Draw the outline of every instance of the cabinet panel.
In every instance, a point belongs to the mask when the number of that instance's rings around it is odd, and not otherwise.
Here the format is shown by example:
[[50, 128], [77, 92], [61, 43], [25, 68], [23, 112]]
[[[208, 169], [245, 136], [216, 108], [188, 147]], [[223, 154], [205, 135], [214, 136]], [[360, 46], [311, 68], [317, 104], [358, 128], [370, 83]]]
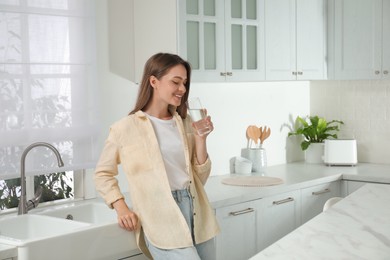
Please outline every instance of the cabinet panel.
[[266, 51], [266, 80], [293, 80], [297, 77], [292, 73], [296, 71], [296, 23], [295, 0], [266, 0], [265, 5], [266, 27], [265, 31]]
[[326, 55], [326, 28], [325, 30], [326, 19], [325, 4], [323, 0], [297, 0], [296, 8], [297, 12], [296, 19], [297, 19], [296, 44], [296, 53], [297, 57], [296, 62], [297, 80], [309, 79], [311, 80], [322, 79], [326, 79], [327, 72]]
[[382, 57], [383, 55], [382, 62], [382, 78], [390, 79], [390, 0], [384, 0], [383, 3], [383, 28], [382, 32], [383, 34]]
[[295, 80], [326, 79], [326, 47], [325, 49], [326, 36], [325, 23], [326, 21], [324, 0], [266, 0], [265, 6], [266, 24], [266, 51], [267, 55], [266, 62], [266, 80]]
[[212, 1], [198, 0], [200, 1], [178, 1], [179, 9], [179, 54], [184, 58], [188, 60], [192, 68], [192, 80], [205, 82], [214, 81], [218, 81], [221, 77], [219, 72], [225, 71], [224, 58], [224, 49], [220, 47], [224, 45], [224, 8], [223, 1], [218, 0]]
[[334, 77], [337, 79], [378, 79], [382, 78], [382, 63], [381, 59], [382, 55], [382, 0], [339, 0], [334, 2], [334, 9], [330, 8], [334, 13]]
[[306, 188], [301, 190], [302, 206], [302, 214], [301, 212], [302, 219], [301, 224], [302, 224], [319, 214], [323, 211], [323, 207], [325, 203], [329, 198], [336, 197], [341, 197], [341, 186], [340, 181], [335, 182], [318, 185], [312, 187]]
[[258, 219], [257, 223], [258, 227], [258, 251], [260, 251], [278, 240], [292, 231], [300, 225], [300, 209], [301, 205], [300, 200], [300, 191], [298, 190], [265, 198], [261, 200], [261, 210], [258, 215]]
[[258, 210], [258, 201], [248, 202], [226, 207], [220, 208], [216, 210], [216, 216], [222, 232], [216, 237], [217, 259], [230, 260], [235, 260], [248, 259], [256, 253], [257, 253], [256, 244], [256, 236], [257, 232], [256, 227], [256, 217]]
[[227, 81], [249, 81], [264, 80], [265, 76], [264, 24], [265, 23], [264, 10], [264, 0], [232, 0], [230, 1], [225, 1], [225, 68]]
[[[346, 196], [354, 192], [359, 189], [366, 184], [371, 183], [373, 182], [356, 181], [344, 181], [345, 185], [346, 186], [344, 186], [346, 190], [345, 191], [345, 196]], [[388, 184], [382, 183], [384, 184], [382, 185], [390, 185]], [[383, 184], [381, 183], [374, 183], [377, 184]]]
[[212, 1], [201, 0], [197, 1], [179, 1], [179, 53], [190, 62], [193, 69], [193, 80], [200, 82], [227, 81], [246, 81], [263, 80], [265, 73], [264, 66], [265, 62], [264, 53], [264, 0], [233, 0], [229, 1], [219, 0]]

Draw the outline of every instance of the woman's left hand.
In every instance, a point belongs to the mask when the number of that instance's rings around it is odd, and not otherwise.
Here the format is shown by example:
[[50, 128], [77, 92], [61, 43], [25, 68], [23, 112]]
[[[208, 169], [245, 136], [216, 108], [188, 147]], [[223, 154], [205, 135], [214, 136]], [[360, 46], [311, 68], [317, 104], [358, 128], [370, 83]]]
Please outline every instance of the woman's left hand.
[[206, 121], [206, 125], [210, 130], [207, 134], [201, 135], [199, 135], [195, 127], [194, 123], [192, 123], [192, 127], [194, 128], [195, 144], [196, 156], [199, 164], [203, 164], [207, 159], [208, 157], [206, 141], [207, 136], [214, 130], [214, 127], [210, 116], [207, 116], [204, 120]]
[[195, 126], [193, 122], [192, 125], [194, 129], [195, 136], [196, 136], [202, 139], [206, 139], [209, 134], [214, 130], [213, 121], [212, 123], [211, 118], [212, 117], [208, 116], [204, 119], [206, 127], [211, 130], [206, 134], [200, 136], [197, 131]]

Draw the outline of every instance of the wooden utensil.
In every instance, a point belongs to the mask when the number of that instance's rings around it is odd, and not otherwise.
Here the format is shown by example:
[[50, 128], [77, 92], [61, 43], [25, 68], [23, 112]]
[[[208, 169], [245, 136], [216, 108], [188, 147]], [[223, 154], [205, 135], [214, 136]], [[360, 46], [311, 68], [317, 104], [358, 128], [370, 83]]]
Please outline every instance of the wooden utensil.
[[[260, 132], [258, 127], [254, 125], [250, 125], [247, 129], [247, 137], [249, 137], [249, 139], [254, 141], [256, 145], [258, 143], [260, 136]], [[250, 146], [249, 144], [248, 146]]]
[[269, 137], [271, 133], [271, 129], [269, 127], [268, 129], [266, 125], [263, 130], [260, 126], [260, 133], [261, 131], [260, 138], [260, 144], [262, 145], [264, 141], [265, 140]]

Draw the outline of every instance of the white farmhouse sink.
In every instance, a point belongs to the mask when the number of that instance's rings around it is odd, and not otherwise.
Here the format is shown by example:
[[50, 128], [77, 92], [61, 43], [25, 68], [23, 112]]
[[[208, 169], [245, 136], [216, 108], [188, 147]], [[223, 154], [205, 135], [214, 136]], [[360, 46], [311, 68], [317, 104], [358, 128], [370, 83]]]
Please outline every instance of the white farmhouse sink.
[[61, 220], [61, 219], [38, 215], [27, 214], [25, 215], [13, 216], [8, 218], [0, 219], [0, 243], [6, 244], [17, 245], [22, 245], [33, 240], [37, 240], [67, 233], [72, 232], [80, 228], [84, 227], [89, 226], [89, 224], [80, 222]]
[[[0, 244], [12, 245], [17, 247], [18, 260], [50, 260], [54, 259], [58, 260], [81, 259], [91, 260], [126, 259], [130, 256], [140, 253], [137, 247], [134, 232], [129, 232], [119, 227], [116, 217], [116, 212], [108, 208], [104, 203], [96, 201], [77, 202], [45, 209], [35, 209], [25, 215], [16, 215], [0, 217]], [[69, 215], [72, 215], [73, 221], [65, 218]]]
[[48, 216], [65, 219], [70, 219], [75, 221], [84, 222], [92, 224], [98, 224], [111, 223], [116, 222], [116, 213], [114, 210], [110, 210], [105, 204], [101, 203], [86, 203], [88, 204], [71, 205], [41, 212], [37, 214], [42, 214]]

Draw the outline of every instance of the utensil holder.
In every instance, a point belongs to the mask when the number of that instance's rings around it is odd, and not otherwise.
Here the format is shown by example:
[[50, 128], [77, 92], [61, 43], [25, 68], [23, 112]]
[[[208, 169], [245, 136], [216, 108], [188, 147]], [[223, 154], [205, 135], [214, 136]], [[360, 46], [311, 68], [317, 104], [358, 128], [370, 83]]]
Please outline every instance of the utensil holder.
[[252, 172], [265, 172], [267, 166], [267, 162], [266, 151], [264, 148], [244, 148], [242, 149], [241, 150], [241, 156], [251, 161], [252, 161]]

